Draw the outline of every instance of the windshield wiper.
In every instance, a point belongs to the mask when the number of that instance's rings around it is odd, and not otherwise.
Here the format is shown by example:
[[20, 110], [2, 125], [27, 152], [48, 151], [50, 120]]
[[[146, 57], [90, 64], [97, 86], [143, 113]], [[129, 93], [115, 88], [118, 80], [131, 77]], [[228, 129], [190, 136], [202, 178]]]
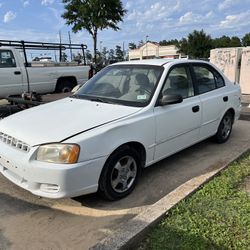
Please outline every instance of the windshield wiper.
[[71, 98], [82, 99], [84, 98], [80, 95], [76, 94], [69, 96]]
[[91, 98], [90, 101], [97, 102], [107, 103], [111, 103], [111, 102], [105, 99], [100, 98], [98, 97], [94, 97], [96, 98]]
[[115, 103], [109, 100], [98, 97], [93, 97], [91, 98], [87, 96], [75, 94], [75, 95], [70, 96], [71, 98], [82, 99], [89, 100], [93, 102], [109, 103]]

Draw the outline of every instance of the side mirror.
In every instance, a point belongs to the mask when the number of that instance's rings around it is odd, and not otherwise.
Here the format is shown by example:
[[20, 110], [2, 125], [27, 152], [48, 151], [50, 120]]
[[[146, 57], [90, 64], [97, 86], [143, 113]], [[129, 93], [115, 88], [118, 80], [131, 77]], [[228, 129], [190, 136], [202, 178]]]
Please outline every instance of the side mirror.
[[183, 101], [183, 97], [181, 95], [177, 95], [173, 94], [174, 95], [167, 95], [161, 96], [163, 97], [159, 99], [158, 102], [158, 106], [163, 106], [171, 104], [175, 104], [180, 103]]

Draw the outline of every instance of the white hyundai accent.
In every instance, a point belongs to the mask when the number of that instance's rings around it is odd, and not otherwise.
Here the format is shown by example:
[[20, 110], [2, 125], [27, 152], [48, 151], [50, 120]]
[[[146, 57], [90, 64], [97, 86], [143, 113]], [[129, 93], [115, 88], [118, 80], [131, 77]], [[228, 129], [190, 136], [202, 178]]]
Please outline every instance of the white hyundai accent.
[[0, 172], [12, 182], [36, 195], [51, 198], [71, 197], [90, 193], [98, 191], [103, 197], [112, 200], [119, 199], [127, 195], [134, 189], [142, 169], [162, 159], [209, 137], [213, 137], [220, 143], [227, 141], [231, 133], [233, 123], [239, 118], [241, 106], [239, 85], [231, 83], [219, 70], [209, 63], [195, 60], [174, 60], [156, 59], [150, 60], [125, 62], [112, 65], [105, 68], [83, 86], [71, 97], [30, 109], [8, 117], [0, 121]]

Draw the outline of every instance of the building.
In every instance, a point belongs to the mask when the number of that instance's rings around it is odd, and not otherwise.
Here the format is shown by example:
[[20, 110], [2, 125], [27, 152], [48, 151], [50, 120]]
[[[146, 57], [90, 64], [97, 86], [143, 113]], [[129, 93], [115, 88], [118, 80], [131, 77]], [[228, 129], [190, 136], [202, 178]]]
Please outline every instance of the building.
[[140, 60], [144, 59], [161, 58], [180, 58], [185, 56], [178, 52], [178, 48], [174, 45], [162, 46], [160, 44], [153, 42], [148, 42], [136, 49], [129, 50], [129, 60]]

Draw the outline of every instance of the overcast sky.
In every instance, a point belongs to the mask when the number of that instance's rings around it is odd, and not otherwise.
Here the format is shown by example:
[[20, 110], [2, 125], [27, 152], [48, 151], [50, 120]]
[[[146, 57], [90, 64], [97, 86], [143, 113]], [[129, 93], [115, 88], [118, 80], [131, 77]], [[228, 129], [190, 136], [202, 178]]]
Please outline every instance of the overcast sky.
[[[149, 40], [155, 41], [166, 40], [185, 37], [195, 29], [199, 30], [203, 29], [214, 38], [222, 35], [237, 36], [241, 37], [246, 33], [250, 32], [250, 0], [224, 0], [224, 1], [210, 0], [123, 0], [123, 5], [128, 11], [124, 19], [124, 22], [119, 24], [121, 30], [117, 32], [109, 30], [105, 30], [99, 33], [98, 49], [100, 46], [100, 41], [102, 41], [102, 47], [113, 48], [116, 44], [122, 45], [124, 41], [125, 49], [130, 41], [137, 43], [141, 40], [145, 40], [147, 35]], [[64, 8], [60, 0], [0, 0], [0, 39], [11, 39], [39, 41], [48, 41], [55, 42], [59, 41], [58, 34], [61, 31], [64, 42], [68, 42], [68, 32], [72, 29], [65, 25], [65, 21], [61, 18]], [[92, 41], [90, 36], [86, 31], [72, 35], [72, 40], [77, 43], [80, 42], [86, 43], [92, 49]]]

